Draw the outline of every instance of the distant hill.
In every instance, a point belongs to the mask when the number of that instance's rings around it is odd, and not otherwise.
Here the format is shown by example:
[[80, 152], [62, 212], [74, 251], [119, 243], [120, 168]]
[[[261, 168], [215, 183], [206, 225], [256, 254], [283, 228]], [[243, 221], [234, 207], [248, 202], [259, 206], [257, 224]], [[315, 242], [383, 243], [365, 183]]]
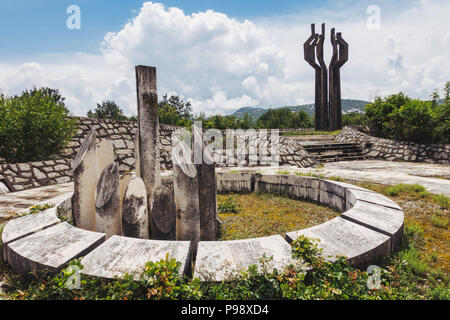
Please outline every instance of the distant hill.
[[[342, 105], [343, 113], [347, 114], [351, 112], [363, 112], [366, 105], [371, 103], [367, 101], [348, 99], [342, 99]], [[234, 116], [238, 118], [243, 118], [246, 113], [253, 119], [257, 119], [261, 116], [268, 111], [268, 109], [262, 108], [247, 107], [243, 107], [232, 114]], [[308, 105], [292, 106], [287, 106], [275, 108], [272, 109], [288, 108], [295, 112], [302, 110], [306, 112], [311, 116], [315, 115], [314, 114], [314, 104], [306, 104]]]

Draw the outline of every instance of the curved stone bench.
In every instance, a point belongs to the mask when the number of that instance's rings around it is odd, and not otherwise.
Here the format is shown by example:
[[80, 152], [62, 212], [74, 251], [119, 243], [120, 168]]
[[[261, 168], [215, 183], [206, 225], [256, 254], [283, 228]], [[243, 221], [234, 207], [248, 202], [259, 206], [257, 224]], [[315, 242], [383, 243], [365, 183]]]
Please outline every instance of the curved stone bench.
[[247, 268], [252, 265], [259, 265], [260, 261], [264, 254], [271, 259], [266, 267], [270, 269], [277, 269], [281, 270], [288, 265], [298, 262], [292, 258], [292, 253], [290, 245], [279, 235], [274, 236], [251, 239], [228, 241], [205, 241], [199, 242], [194, 276], [203, 281], [220, 281], [233, 279], [237, 277], [240, 271]]
[[191, 269], [190, 262], [191, 264], [192, 253], [190, 249], [190, 241], [161, 241], [130, 238], [119, 236], [113, 236], [82, 259], [81, 264], [85, 267], [81, 272], [87, 275], [108, 278], [122, 277], [126, 274], [130, 274], [137, 280], [145, 267], [146, 263], [150, 261], [155, 262], [165, 259], [168, 253], [169, 260], [173, 258], [182, 263], [180, 270], [180, 275], [188, 275]]
[[[199, 242], [195, 264], [194, 276], [204, 280], [223, 281], [230, 275], [250, 265], [259, 263], [262, 256], [272, 257], [269, 268], [281, 269], [286, 266], [297, 261], [292, 259], [289, 243], [301, 235], [318, 240], [326, 258], [333, 261], [335, 256], [346, 256], [349, 262], [358, 267], [364, 267], [375, 263], [382, 256], [390, 255], [399, 245], [403, 231], [404, 215], [399, 206], [388, 198], [369, 190], [345, 183], [293, 175], [265, 175], [249, 172], [217, 172], [217, 187], [219, 193], [234, 192], [242, 193], [261, 192], [270, 192], [318, 202], [343, 212], [341, 216], [318, 226], [302, 230], [290, 232], [285, 235], [287, 242], [280, 235], [262, 238], [230, 241]], [[78, 229], [60, 221], [57, 216], [57, 206], [44, 212], [12, 220], [5, 226], [2, 236], [5, 260], [9, 263], [14, 271], [23, 274], [40, 269], [55, 271], [60, 270], [72, 259], [84, 256], [82, 263], [85, 267], [82, 272], [89, 275], [107, 278], [121, 277], [126, 273], [136, 276], [141, 272], [148, 261], [158, 261], [165, 258], [166, 254], [182, 263], [180, 273], [191, 275], [192, 249], [189, 241], [162, 241], [137, 239], [115, 236], [107, 240], [104, 234]], [[70, 212], [71, 193], [57, 199], [60, 208], [64, 208]]]

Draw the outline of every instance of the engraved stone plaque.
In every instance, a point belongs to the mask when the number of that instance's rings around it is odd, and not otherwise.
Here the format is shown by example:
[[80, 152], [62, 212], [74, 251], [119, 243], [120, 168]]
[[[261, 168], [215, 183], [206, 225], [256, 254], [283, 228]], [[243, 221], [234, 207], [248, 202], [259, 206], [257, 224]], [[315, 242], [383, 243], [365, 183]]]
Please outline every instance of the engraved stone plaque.
[[259, 265], [261, 259], [264, 255], [268, 258], [274, 257], [268, 266], [271, 269], [277, 269], [281, 270], [290, 264], [298, 262], [292, 258], [291, 250], [290, 246], [280, 235], [275, 236], [252, 239], [230, 241], [200, 242], [198, 247], [194, 278], [197, 277], [204, 281], [223, 281], [232, 280], [239, 276], [239, 271], [247, 268], [252, 265]]
[[84, 274], [106, 278], [122, 277], [127, 273], [134, 276], [137, 280], [143, 271], [146, 263], [150, 261], [156, 262], [166, 258], [166, 254], [169, 254], [169, 259], [173, 258], [182, 263], [180, 270], [180, 274], [185, 274], [189, 272], [191, 259], [190, 246], [190, 241], [166, 241], [150, 240], [113, 236], [96, 249], [86, 256], [81, 262], [85, 267], [82, 271]]

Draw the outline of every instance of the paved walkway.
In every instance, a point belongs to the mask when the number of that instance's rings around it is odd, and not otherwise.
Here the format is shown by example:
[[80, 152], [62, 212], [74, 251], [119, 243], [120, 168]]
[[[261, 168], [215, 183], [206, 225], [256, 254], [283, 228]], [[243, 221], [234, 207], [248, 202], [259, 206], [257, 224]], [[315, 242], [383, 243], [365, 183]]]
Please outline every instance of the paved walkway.
[[296, 171], [307, 172], [311, 172], [328, 176], [334, 176], [339, 177], [353, 181], [359, 181], [379, 183], [380, 184], [393, 185], [401, 183], [408, 184], [419, 184], [423, 186], [430, 192], [434, 194], [443, 194], [450, 196], [450, 165], [425, 164], [371, 160], [364, 161], [351, 161], [331, 163], [325, 164], [323, 168], [319, 169], [304, 168], [300, 169], [296, 169]]

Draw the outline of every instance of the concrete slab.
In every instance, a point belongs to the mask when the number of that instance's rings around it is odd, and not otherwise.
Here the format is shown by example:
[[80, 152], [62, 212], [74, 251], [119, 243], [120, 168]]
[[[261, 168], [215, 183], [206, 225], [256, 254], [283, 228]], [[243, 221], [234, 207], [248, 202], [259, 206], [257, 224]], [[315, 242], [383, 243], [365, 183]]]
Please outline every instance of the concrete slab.
[[267, 266], [270, 270], [277, 269], [281, 270], [288, 265], [297, 263], [297, 260], [293, 259], [290, 246], [281, 236], [278, 235], [269, 237], [252, 239], [229, 241], [199, 242], [194, 277], [197, 277], [203, 281], [227, 281], [239, 277], [239, 271], [253, 265], [260, 265], [260, 261], [264, 254], [269, 258], [274, 257]]
[[32, 206], [38, 204], [51, 203], [56, 204], [60, 201], [60, 197], [64, 197], [73, 192], [73, 183], [66, 183], [64, 184], [54, 185], [17, 192], [0, 195], [0, 220], [12, 218], [16, 215], [27, 211]]
[[3, 247], [5, 259], [11, 267], [14, 272], [24, 274], [37, 270], [41, 270], [58, 271], [64, 267], [67, 262], [85, 255], [106, 240], [106, 235], [76, 228], [67, 223], [61, 223], [5, 245]]
[[323, 254], [326, 259], [333, 262], [337, 256], [345, 256], [352, 265], [359, 267], [365, 267], [371, 264], [375, 264], [380, 257], [389, 255], [391, 246], [389, 237], [381, 233], [372, 230], [339, 217], [318, 226], [298, 231], [291, 232], [286, 234], [286, 238], [290, 243], [302, 235], [314, 240], [320, 240], [318, 246], [323, 249]]
[[327, 206], [341, 212], [345, 211], [346, 207], [346, 203], [345, 199], [334, 193], [328, 192], [321, 190], [320, 189], [319, 200], [319, 201], [322, 205]]
[[348, 220], [356, 223], [378, 232], [385, 234], [391, 238], [391, 253], [399, 247], [403, 233], [404, 219], [404, 214], [402, 211], [361, 201], [357, 201], [355, 206], [351, 209], [343, 213], [342, 217]]
[[217, 193], [250, 193], [254, 191], [255, 186], [255, 173], [239, 172], [216, 172], [217, 182]]
[[61, 222], [57, 217], [57, 211], [56, 207], [51, 208], [51, 209], [41, 212], [14, 219], [8, 222], [5, 227], [2, 233], [2, 241], [4, 245], [11, 242], [25, 237], [29, 235], [55, 225]]
[[180, 274], [188, 274], [190, 269], [191, 257], [189, 241], [164, 241], [150, 240], [113, 236], [86, 256], [81, 262], [84, 267], [82, 273], [93, 276], [105, 278], [123, 277], [126, 273], [132, 275], [137, 279], [144, 269], [147, 262], [151, 261], [156, 262], [166, 258], [166, 254], [169, 254], [169, 259], [173, 258], [182, 263], [180, 270]]
[[393, 209], [402, 210], [400, 206], [398, 206], [395, 202], [384, 196], [380, 194], [367, 192], [354, 189], [347, 189], [346, 194], [346, 206], [347, 210], [351, 209], [352, 207], [356, 205], [357, 201], [362, 201], [375, 204]]
[[434, 194], [444, 194], [450, 197], [450, 166], [446, 165], [402, 162], [397, 162], [377, 160], [367, 160], [365, 161], [350, 161], [331, 163], [325, 163], [323, 168], [318, 169], [310, 168], [297, 168], [297, 170], [306, 173], [312, 173], [324, 175], [328, 177], [336, 176], [353, 181], [364, 181], [388, 185], [393, 185], [401, 183], [408, 184], [418, 184], [422, 185], [430, 192]]

